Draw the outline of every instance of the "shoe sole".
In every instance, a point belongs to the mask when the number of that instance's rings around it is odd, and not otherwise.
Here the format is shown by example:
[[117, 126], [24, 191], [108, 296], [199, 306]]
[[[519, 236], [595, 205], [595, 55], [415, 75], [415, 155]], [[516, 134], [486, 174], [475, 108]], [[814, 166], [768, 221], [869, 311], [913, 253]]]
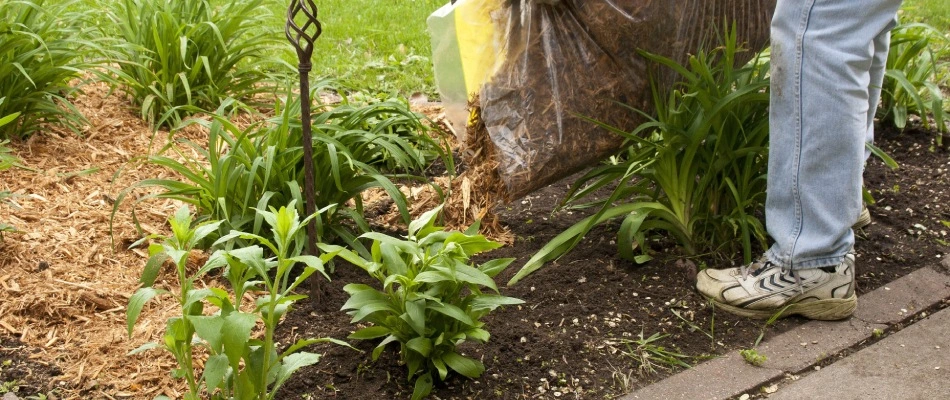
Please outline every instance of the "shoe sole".
[[854, 293], [851, 297], [844, 299], [832, 299], [820, 300], [809, 302], [792, 304], [781, 308], [768, 310], [757, 310], [741, 308], [726, 304], [710, 299], [716, 306], [730, 313], [741, 316], [756, 319], [768, 319], [773, 318], [778, 319], [793, 315], [799, 315], [814, 320], [840, 320], [845, 319], [853, 315], [857, 305], [857, 297]]

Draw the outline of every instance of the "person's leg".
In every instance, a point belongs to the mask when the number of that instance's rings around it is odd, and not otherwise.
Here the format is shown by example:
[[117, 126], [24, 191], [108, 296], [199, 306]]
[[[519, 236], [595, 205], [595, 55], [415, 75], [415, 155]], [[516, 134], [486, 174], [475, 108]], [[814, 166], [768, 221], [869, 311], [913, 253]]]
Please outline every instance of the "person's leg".
[[872, 68], [875, 64], [877, 38], [893, 22], [900, 0], [883, 0], [852, 2], [829, 0], [787, 1], [779, 0], [772, 27], [773, 64], [770, 124], [770, 151], [766, 213], [767, 228], [775, 243], [766, 255], [773, 264], [795, 270], [839, 265], [854, 245], [852, 226], [861, 211], [861, 191], [865, 141], [868, 134], [868, 118], [873, 116], [870, 106], [878, 101], [872, 98]]
[[[890, 41], [890, 31], [897, 22], [895, 19], [884, 31], [880, 32], [873, 42], [873, 46], [874, 54], [870, 71], [869, 104], [867, 119], [867, 129], [865, 139], [867, 144], [874, 144], [874, 120], [877, 110], [885, 74], [886, 64]], [[852, 230], [862, 229], [871, 224], [872, 220], [866, 205], [862, 203], [862, 208], [858, 219], [852, 226]], [[872, 153], [869, 148], [865, 145], [864, 154], [865, 166]]]
[[861, 210], [861, 190], [865, 140], [868, 134], [868, 118], [873, 118], [872, 72], [879, 34], [889, 26], [900, 4], [900, 0], [879, 0], [855, 2], [828, 0], [779, 0], [773, 19], [770, 126], [770, 152], [766, 209], [767, 228], [776, 243], [766, 254], [766, 259], [745, 267], [722, 270], [705, 269], [697, 277], [697, 289], [725, 310], [744, 316], [767, 318], [778, 312], [784, 315], [799, 314], [816, 319], [841, 319], [851, 315], [856, 306], [854, 287], [853, 225]]
[[[869, 105], [867, 116], [867, 123], [866, 142], [873, 144], [874, 140], [874, 120], [879, 102], [885, 73], [886, 63], [890, 42], [890, 31], [897, 24], [897, 20], [892, 20], [890, 24], [881, 32], [876, 36], [873, 42], [873, 49], [874, 53], [870, 70]], [[871, 151], [865, 148], [865, 162], [871, 155]]]

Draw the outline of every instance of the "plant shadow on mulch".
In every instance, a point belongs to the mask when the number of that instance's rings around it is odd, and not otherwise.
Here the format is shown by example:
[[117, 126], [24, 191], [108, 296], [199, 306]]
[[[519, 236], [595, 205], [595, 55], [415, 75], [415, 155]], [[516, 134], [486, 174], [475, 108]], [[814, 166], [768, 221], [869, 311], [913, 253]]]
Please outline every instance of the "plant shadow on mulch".
[[[657, 362], [652, 369], [640, 363], [636, 343], [628, 346], [623, 342], [657, 334], [668, 335], [655, 344], [689, 356], [685, 361], [689, 364], [751, 346], [764, 331], [765, 339], [803, 324], [806, 320], [792, 316], [766, 328], [764, 322], [742, 319], [714, 309], [692, 288], [697, 264], [726, 268], [730, 262], [706, 259], [684, 260], [670, 243], [656, 242], [654, 260], [639, 266], [618, 257], [615, 242], [617, 223], [597, 227], [574, 250], [512, 287], [500, 287], [503, 294], [523, 299], [525, 305], [500, 309], [486, 318], [486, 328], [493, 335], [487, 345], [464, 344], [461, 351], [484, 362], [486, 371], [480, 379], [468, 380], [452, 377], [434, 389], [432, 398], [448, 399], [607, 398], [618, 396], [682, 370]], [[892, 171], [874, 157], [868, 164], [864, 183], [878, 202], [869, 207], [875, 222], [859, 234], [856, 249], [858, 254], [857, 277], [859, 296], [922, 267], [937, 265], [950, 249], [938, 241], [950, 241], [950, 228], [940, 221], [950, 221], [950, 152], [932, 149], [934, 132], [909, 129], [903, 133], [882, 128], [877, 144], [900, 163], [901, 169]], [[281, 390], [280, 399], [371, 399], [410, 398], [413, 386], [406, 380], [406, 368], [398, 362], [397, 345], [391, 345], [375, 363], [370, 355], [376, 341], [362, 341], [353, 343], [363, 353], [337, 346], [316, 346], [311, 350], [325, 355], [319, 364], [300, 370]], [[586, 215], [566, 212], [551, 213], [570, 183], [567, 179], [500, 209], [501, 218], [515, 233], [516, 245], [504, 247], [478, 259], [479, 263], [492, 258], [517, 257], [517, 261], [496, 280], [503, 285], [543, 244]], [[344, 312], [314, 312], [310, 301], [303, 301], [284, 321], [278, 334], [284, 344], [310, 337], [344, 338], [355, 329]], [[362, 272], [351, 266], [339, 266], [323, 297], [327, 308], [338, 310], [347, 298], [341, 287], [350, 282], [369, 282]]]

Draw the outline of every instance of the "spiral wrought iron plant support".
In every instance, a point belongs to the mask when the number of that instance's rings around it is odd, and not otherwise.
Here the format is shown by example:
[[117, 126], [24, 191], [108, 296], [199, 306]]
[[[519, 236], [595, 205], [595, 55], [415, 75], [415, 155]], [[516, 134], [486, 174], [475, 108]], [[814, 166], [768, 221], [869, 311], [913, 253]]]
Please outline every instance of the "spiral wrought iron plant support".
[[[287, 13], [285, 32], [287, 38], [295, 48], [298, 59], [298, 67], [300, 82], [302, 139], [304, 168], [305, 213], [308, 217], [316, 212], [312, 141], [312, 132], [310, 114], [311, 101], [310, 96], [309, 73], [312, 67], [311, 61], [315, 42], [322, 32], [322, 27], [317, 17], [317, 8], [313, 0], [291, 0]], [[307, 235], [307, 253], [315, 256], [319, 253], [316, 244], [317, 237], [315, 217], [308, 222], [306, 229]], [[322, 292], [320, 274], [313, 274], [311, 278], [311, 296], [315, 306], [322, 305]]]

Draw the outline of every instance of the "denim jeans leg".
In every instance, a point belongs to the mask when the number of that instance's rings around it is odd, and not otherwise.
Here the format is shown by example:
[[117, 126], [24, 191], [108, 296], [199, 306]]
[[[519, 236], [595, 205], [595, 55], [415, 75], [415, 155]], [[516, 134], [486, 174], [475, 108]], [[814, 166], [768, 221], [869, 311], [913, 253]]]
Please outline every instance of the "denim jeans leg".
[[766, 210], [767, 229], [775, 242], [767, 253], [769, 260], [778, 265], [795, 269], [814, 268], [839, 264], [853, 247], [854, 237], [850, 227], [856, 221], [861, 209], [862, 170], [865, 158], [864, 145], [868, 135], [868, 118], [880, 92], [872, 90], [872, 70], [875, 66], [876, 46], [881, 33], [891, 26], [901, 2], [897, 0], [842, 1], [836, 0], [779, 0], [772, 21], [772, 52], [769, 165]]
[[[873, 144], [874, 140], [874, 119], [879, 102], [881, 92], [885, 73], [886, 63], [890, 41], [890, 31], [896, 26], [898, 21], [895, 19], [881, 32], [876, 36], [873, 42], [873, 49], [874, 53], [870, 73], [869, 100], [869, 106], [867, 120], [867, 125], [866, 142]], [[865, 162], [871, 155], [870, 149], [865, 149]]]

